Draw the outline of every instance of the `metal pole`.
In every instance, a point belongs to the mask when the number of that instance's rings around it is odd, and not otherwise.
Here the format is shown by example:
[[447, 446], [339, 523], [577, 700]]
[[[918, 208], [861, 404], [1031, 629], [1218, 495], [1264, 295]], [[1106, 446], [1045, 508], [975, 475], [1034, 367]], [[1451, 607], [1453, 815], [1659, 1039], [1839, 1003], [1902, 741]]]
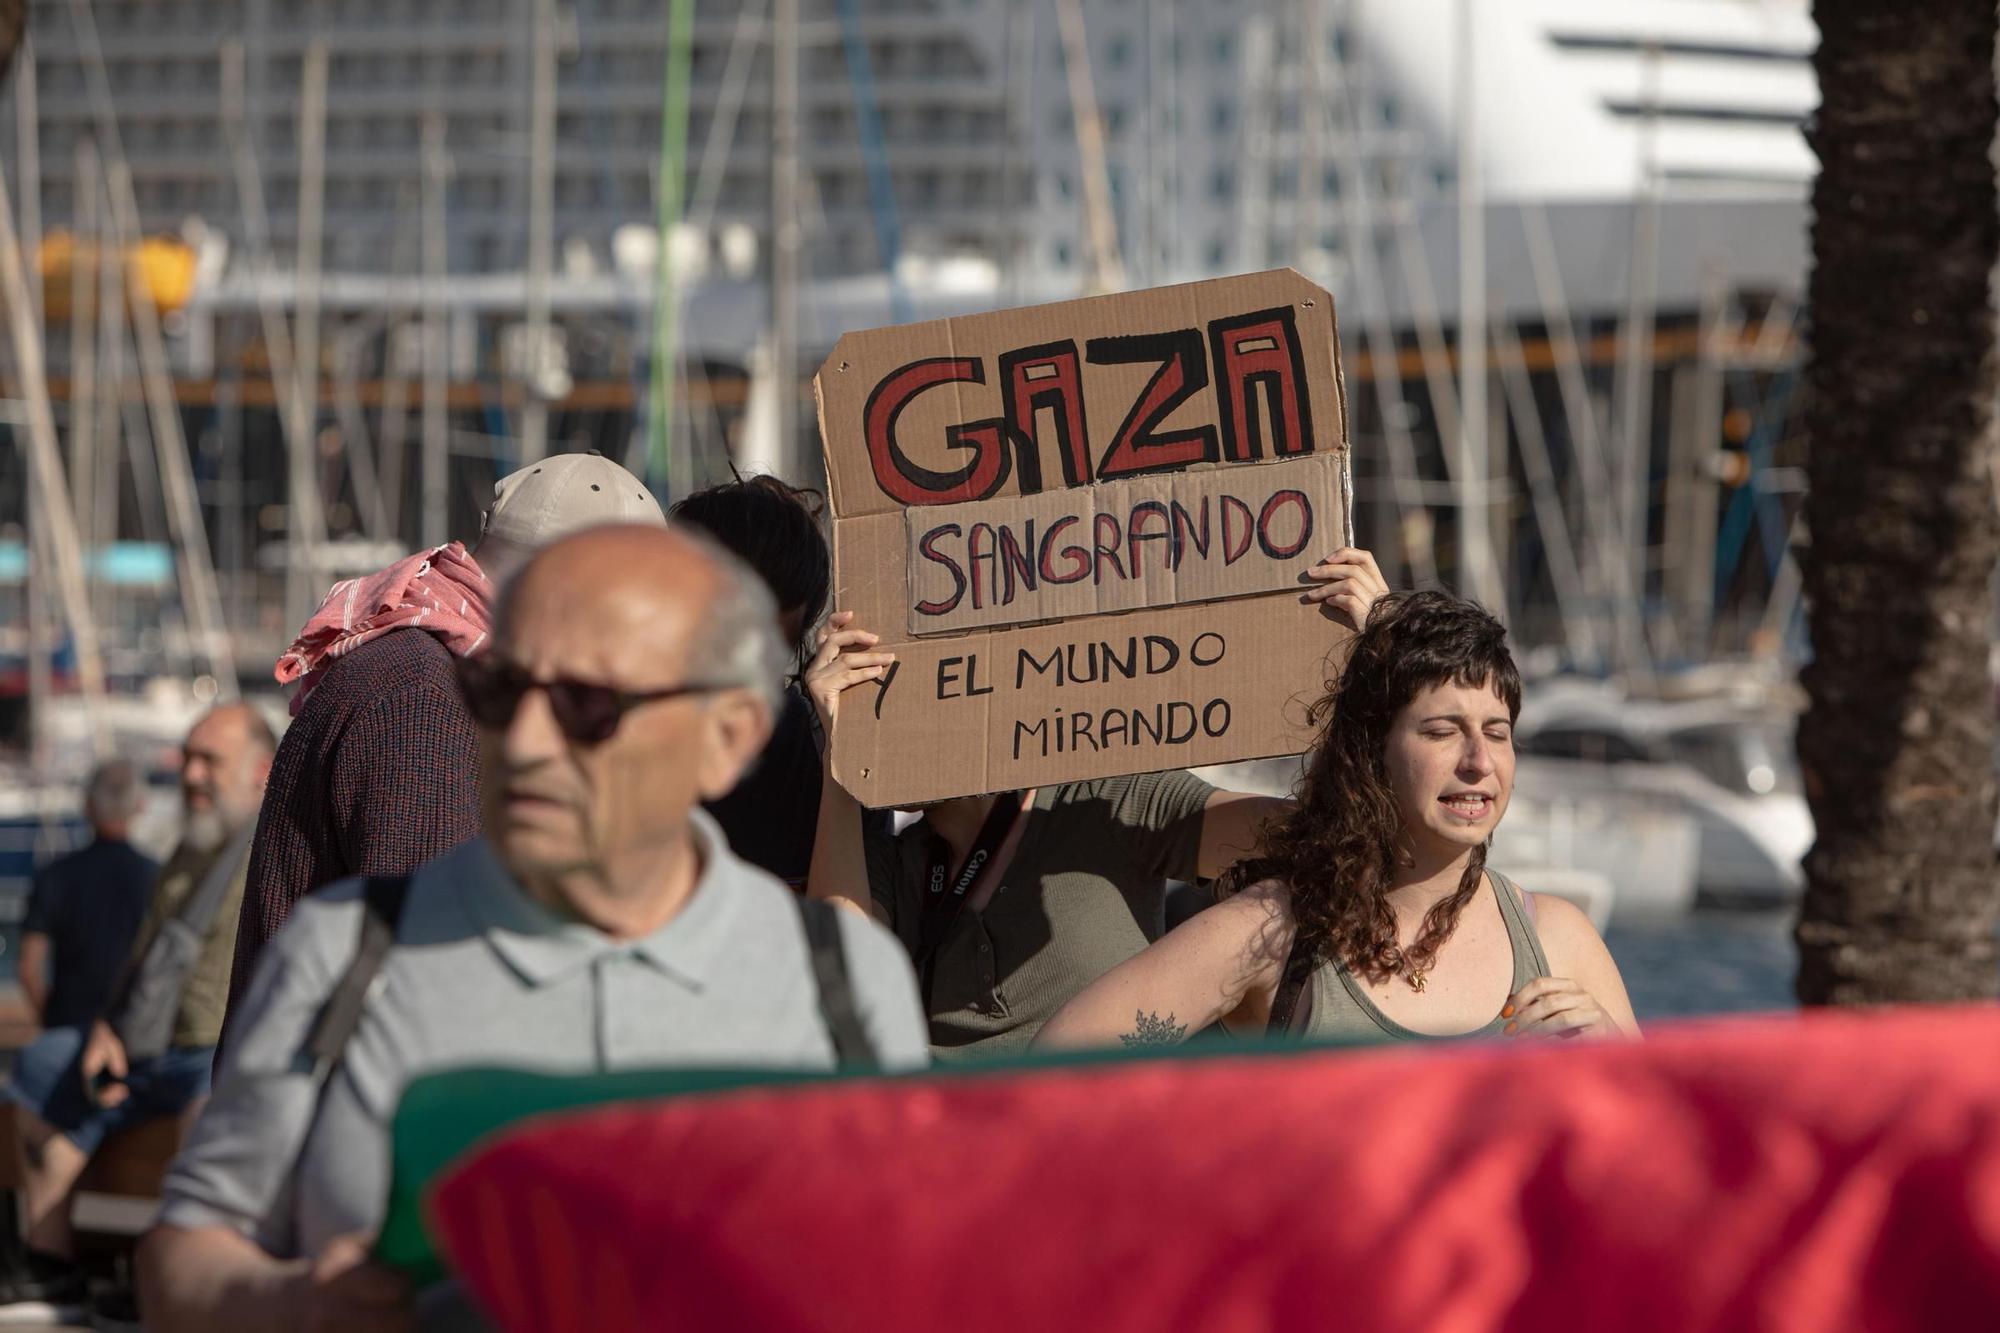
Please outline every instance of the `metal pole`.
[[1270, 130], [1276, 62], [1276, 39], [1269, 16], [1252, 17], [1243, 32], [1241, 62], [1240, 149], [1236, 166], [1236, 266], [1243, 271], [1261, 270], [1269, 266], [1272, 194], [1270, 188]]
[[1162, 37], [1154, 49], [1154, 65], [1161, 73], [1162, 90], [1155, 115], [1165, 118], [1165, 125], [1155, 124], [1156, 148], [1151, 170], [1153, 188], [1151, 214], [1158, 248], [1146, 261], [1154, 286], [1176, 281], [1181, 257], [1179, 191], [1181, 177], [1180, 166], [1187, 117], [1180, 103], [1180, 68], [1175, 53], [1179, 39], [1179, 0], [1156, 1], [1147, 6], [1147, 14], [1161, 16]]
[[[263, 183], [249, 132], [244, 50], [240, 42], [224, 42], [220, 54], [222, 124], [228, 141], [266, 355], [281, 430], [287, 447], [289, 496], [307, 523], [321, 513], [310, 431], [315, 412], [316, 378], [304, 376], [294, 352], [292, 333], [276, 291]], [[300, 311], [304, 310], [303, 254], [307, 228], [303, 207], [300, 220]], [[296, 618], [306, 613], [287, 605]], [[317, 241], [318, 226], [314, 224], [312, 240]], [[323, 128], [323, 82], [320, 121]], [[302, 175], [301, 194], [307, 192]], [[302, 142], [307, 130], [302, 120]]]
[[318, 414], [320, 370], [320, 287], [324, 192], [324, 150], [328, 55], [325, 39], [314, 39], [304, 60], [299, 121], [299, 179], [296, 268], [295, 347], [287, 436], [290, 521], [288, 525], [287, 624], [301, 627], [313, 609], [319, 589], [314, 570], [318, 548], [326, 541], [324, 502], [317, 485], [315, 435]]
[[1501, 312], [1492, 316], [1493, 346], [1507, 405], [1520, 441], [1520, 453], [1549, 566], [1565, 643], [1574, 666], [1596, 666], [1601, 654], [1588, 617], [1584, 613], [1586, 598], [1580, 568], [1554, 473], [1541, 416], [1517, 333]]
[[521, 419], [520, 462], [524, 465], [539, 461], [548, 451], [548, 405], [541, 392], [550, 328], [550, 275], [553, 247], [554, 140], [557, 78], [554, 0], [532, 0], [533, 50], [530, 122], [530, 177], [525, 311], [526, 343], [521, 377], [525, 393]]
[[40, 331], [36, 326], [5, 173], [0, 173], [0, 291], [8, 312], [7, 327], [27, 413], [27, 448], [41, 526], [75, 649], [79, 682], [92, 720], [98, 751], [104, 751], [106, 738], [101, 729], [104, 677], [94, 618], [86, 598], [81, 559], [47, 386]]
[[[155, 457], [169, 522], [180, 547], [183, 601], [196, 651], [206, 658], [222, 702], [233, 702], [239, 694], [233, 651], [220, 603], [207, 534], [174, 392], [166, 349], [151, 291], [142, 284], [130, 284], [127, 289], [141, 376], [153, 437]], [[137, 210], [129, 170], [122, 158], [113, 158], [110, 170], [110, 195], [117, 224], [116, 239], [121, 252], [137, 244]]]
[[799, 208], [798, 173], [799, 0], [773, 0], [773, 55], [771, 188], [773, 253], [771, 297], [776, 451], [781, 476], [796, 479], [798, 469], [798, 287], [801, 275], [802, 228]]
[[95, 313], [96, 264], [91, 255], [99, 242], [97, 215], [99, 164], [93, 140], [87, 135], [79, 137], [75, 150], [75, 199], [70, 299], [70, 465], [79, 541], [87, 549], [100, 539], [93, 526], [92, 497], [94, 490], [97, 325]]
[[[179, 541], [182, 599], [193, 637], [208, 660], [221, 701], [233, 701], [239, 694], [232, 648], [219, 600], [208, 540], [175, 397], [157, 309], [143, 284], [134, 284], [129, 304], [144, 390], [154, 438], [154, 449], [170, 523]], [[122, 150], [110, 85], [89, 0], [69, 0], [72, 24], [87, 73], [100, 147], [108, 162], [108, 196], [112, 246], [122, 253], [140, 241], [140, 222], [129, 166]]]
[[[1325, 120], [1318, 107], [1324, 99], [1322, 52], [1326, 44], [1325, 0], [1301, 0], [1301, 41], [1304, 46], [1301, 97], [1304, 110], [1299, 122], [1303, 136], [1294, 201], [1295, 215], [1295, 261], [1304, 266], [1306, 256], [1320, 250], [1322, 188], [1326, 156], [1324, 138]], [[1330, 282], [1331, 273], [1311, 273], [1316, 281]]]
[[[122, 263], [113, 228], [105, 217], [96, 242], [96, 301], [100, 347], [99, 400], [96, 408], [97, 428], [94, 455], [91, 532], [99, 545], [118, 541], [121, 530], [121, 461], [124, 453], [123, 436], [127, 428], [125, 405], [127, 370]], [[90, 589], [94, 605], [108, 613], [110, 592], [101, 584]], [[101, 175], [95, 184], [106, 185]]]
[[[691, 71], [693, 0], [670, 0], [667, 18], [666, 63], [662, 101], [662, 132], [658, 180], [657, 248], [648, 421], [648, 472], [663, 496], [670, 495], [669, 457], [676, 407], [677, 356], [676, 349], [679, 314], [677, 275], [673, 262], [672, 240], [685, 208], [687, 124]], [[715, 164], [719, 189], [721, 161]], [[704, 171], [710, 165], [705, 154]]]
[[1457, 41], [1459, 284], [1459, 356], [1460, 402], [1457, 464], [1453, 478], [1457, 492], [1461, 578], [1467, 591], [1504, 620], [1506, 616], [1506, 593], [1495, 564], [1487, 495], [1491, 466], [1487, 391], [1488, 371], [1485, 275], [1485, 235], [1478, 130], [1475, 0], [1458, 0]]
[[[1432, 514], [1420, 495], [1416, 444], [1409, 426], [1398, 344], [1381, 280], [1370, 182], [1359, 144], [1360, 111], [1348, 68], [1340, 69], [1340, 98], [1328, 98], [1317, 114], [1340, 117], [1334, 138], [1344, 183], [1340, 196], [1349, 272], [1353, 275], [1386, 453], [1385, 468], [1399, 511], [1398, 544], [1409, 568], [1410, 581], [1421, 588], [1438, 583]], [[1324, 45], [1311, 56], [1316, 63], [1330, 60]]]
[[37, 776], [47, 771], [50, 737], [46, 710], [51, 699], [52, 642], [45, 585], [53, 571], [48, 549], [50, 544], [44, 530], [51, 519], [40, 512], [46, 503], [37, 456], [31, 452], [26, 463], [26, 552], [28, 561], [25, 582], [26, 653], [30, 771]]
[[36, 51], [31, 33], [24, 33], [13, 66], [16, 98], [17, 166], [20, 183], [20, 231], [32, 308], [38, 327], [44, 327], [45, 299], [39, 261], [43, 238], [41, 207], [42, 180], [39, 159], [39, 120]]
[[1002, 196], [1008, 201], [1003, 269], [1010, 303], [1019, 305], [1024, 298], [1037, 220], [1033, 209], [1031, 172], [1032, 146], [1037, 133], [1029, 121], [1037, 104], [1033, 94], [1037, 71], [1034, 40], [1038, 5], [1019, 0], [1012, 0], [1009, 11], [1009, 66], [1005, 81], [1005, 136], [1008, 146]]
[[1614, 514], [1616, 503], [1604, 439], [1592, 408], [1580, 352], [1546, 212], [1540, 205], [1524, 201], [1520, 206], [1525, 241], [1564, 406], [1571, 451], [1580, 478], [1586, 550], [1593, 554], [1583, 571], [1586, 585], [1609, 608], [1617, 659], [1623, 669], [1643, 676], [1651, 673], [1650, 657], [1636, 608], [1625, 595], [1629, 553], [1620, 541]]
[[1688, 512], [1685, 549], [1682, 556], [1687, 641], [1694, 653], [1705, 655], [1710, 646], [1715, 608], [1714, 586], [1718, 480], [1713, 469], [1724, 416], [1724, 377], [1718, 344], [1726, 300], [1725, 281], [1719, 273], [1708, 272], [1703, 277], [1696, 365], [1690, 466], [1685, 479]]
[[1659, 43], [1648, 42], [1642, 67], [1642, 119], [1638, 191], [1634, 209], [1628, 309], [1620, 340], [1618, 400], [1623, 465], [1618, 476], [1620, 542], [1627, 554], [1625, 594], [1643, 624], [1648, 586], [1650, 539], [1649, 531], [1654, 312], [1659, 217], [1655, 149], [1660, 58]]
[[[49, 757], [46, 707], [51, 695], [52, 648], [45, 583], [50, 571], [45, 522], [36, 512], [46, 501], [39, 474], [31, 458], [26, 469], [27, 504], [25, 546], [29, 567], [25, 582], [30, 756], [34, 772], [43, 772]], [[21, 188], [20, 227], [31, 310], [37, 330], [46, 330], [45, 302], [40, 265], [42, 242], [36, 54], [31, 34], [24, 34], [13, 66], [16, 98], [17, 168]], [[70, 423], [74, 434], [75, 376], [72, 367]]]
[[448, 540], [448, 432], [444, 292], [446, 260], [445, 206], [445, 130], [442, 116], [433, 110], [423, 121], [423, 158], [424, 180], [422, 207], [423, 316], [422, 471], [421, 541], [426, 548], [442, 545]]
[[1103, 130], [1093, 82], [1087, 34], [1079, 0], [1058, 0], [1058, 13], [1071, 106], [1077, 140], [1091, 254], [1090, 291], [1100, 293], [1123, 290], [1125, 279], [1115, 216], [1110, 194]]
[[362, 328], [343, 330], [337, 337], [333, 353], [333, 405], [342, 448], [365, 531], [375, 541], [395, 541], [395, 535], [389, 521], [381, 478], [377, 469], [374, 445], [370, 437], [359, 385], [364, 346], [372, 332], [366, 324]]

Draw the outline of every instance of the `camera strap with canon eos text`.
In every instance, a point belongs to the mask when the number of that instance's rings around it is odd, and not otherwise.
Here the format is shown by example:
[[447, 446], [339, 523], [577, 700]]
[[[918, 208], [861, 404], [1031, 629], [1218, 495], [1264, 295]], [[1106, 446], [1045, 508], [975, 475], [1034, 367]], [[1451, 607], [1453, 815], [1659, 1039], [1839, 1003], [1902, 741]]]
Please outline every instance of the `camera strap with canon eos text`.
[[931, 965], [947, 934], [964, 909], [970, 890], [1006, 839], [1016, 818], [1024, 813], [1020, 791], [999, 794], [955, 876], [950, 874], [951, 849], [947, 841], [933, 832], [929, 834], [929, 848], [925, 866], [924, 895], [916, 960], [919, 974], [928, 995]]

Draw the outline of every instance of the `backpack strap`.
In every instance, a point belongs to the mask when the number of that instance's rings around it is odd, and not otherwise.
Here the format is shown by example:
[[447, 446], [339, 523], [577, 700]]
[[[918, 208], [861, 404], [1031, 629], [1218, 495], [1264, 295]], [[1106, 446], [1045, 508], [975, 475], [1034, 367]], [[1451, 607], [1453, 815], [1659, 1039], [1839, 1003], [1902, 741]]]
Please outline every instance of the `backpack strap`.
[[1266, 1030], [1268, 1035], [1283, 1037], [1290, 1033], [1299, 1001], [1313, 971], [1313, 958], [1309, 951], [1300, 949], [1296, 939], [1287, 954], [1273, 998]]
[[369, 876], [364, 883], [363, 911], [356, 952], [316, 1019], [305, 1046], [315, 1077], [323, 1082], [341, 1058], [359, 1023], [388, 954], [394, 946], [409, 887], [409, 876]]
[[837, 909], [832, 903], [800, 896], [796, 900], [806, 935], [811, 966], [817, 990], [821, 1018], [832, 1041], [838, 1066], [844, 1069], [870, 1071], [880, 1066], [857, 1009], [840, 932]]

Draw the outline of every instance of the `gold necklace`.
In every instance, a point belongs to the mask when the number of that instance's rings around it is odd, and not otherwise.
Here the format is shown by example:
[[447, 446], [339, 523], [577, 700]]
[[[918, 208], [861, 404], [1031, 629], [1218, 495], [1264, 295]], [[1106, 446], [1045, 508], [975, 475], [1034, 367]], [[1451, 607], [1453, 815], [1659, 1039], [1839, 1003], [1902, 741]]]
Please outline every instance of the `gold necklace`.
[[1414, 992], [1422, 994], [1425, 990], [1427, 973], [1428, 969], [1420, 969], [1407, 972], [1405, 976], [1406, 982]]

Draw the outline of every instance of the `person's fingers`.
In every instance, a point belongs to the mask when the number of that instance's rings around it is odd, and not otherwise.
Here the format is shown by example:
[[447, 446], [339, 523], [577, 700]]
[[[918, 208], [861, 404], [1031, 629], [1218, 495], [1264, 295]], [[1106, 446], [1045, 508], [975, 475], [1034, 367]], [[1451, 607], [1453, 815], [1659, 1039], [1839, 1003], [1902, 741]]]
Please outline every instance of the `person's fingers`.
[[128, 1076], [129, 1070], [124, 1049], [120, 1043], [111, 1043], [105, 1052], [105, 1065], [115, 1077], [122, 1079]]
[[1328, 603], [1345, 612], [1353, 619], [1358, 626], [1371, 604], [1371, 600], [1365, 593], [1342, 591], [1327, 599]]
[[1508, 1025], [1517, 1030], [1533, 1030], [1561, 1014], [1571, 1012], [1587, 1003], [1581, 999], [1566, 999], [1562, 997], [1545, 997], [1528, 1008], [1518, 1012]]
[[1515, 1030], [1509, 1034], [1515, 1037], [1555, 1038], [1573, 1037], [1590, 1031], [1604, 1016], [1594, 1004], [1585, 1003], [1569, 1009], [1547, 1015], [1530, 1025], [1513, 1025]]
[[124, 1083], [111, 1083], [103, 1087], [97, 1094], [98, 1106], [105, 1108], [112, 1108], [121, 1104], [129, 1098], [130, 1094], [129, 1088]]
[[823, 688], [836, 695], [855, 685], [878, 679], [888, 670], [890, 663], [884, 663], [853, 667], [830, 673], [824, 678]]
[[808, 689], [838, 692], [855, 679], [857, 671], [885, 668], [895, 661], [894, 655], [887, 653], [867, 653], [863, 654], [846, 654], [826, 664], [814, 667], [807, 675]]
[[1319, 581], [1318, 585], [1307, 590], [1306, 595], [1317, 601], [1344, 591], [1359, 591], [1365, 587], [1348, 571], [1334, 571], [1326, 573], [1315, 570], [1308, 573]]
[[808, 670], [824, 668], [849, 649], [856, 646], [871, 646], [879, 641], [879, 636], [863, 630], [842, 630], [823, 636]]
[[1558, 988], [1564, 984], [1560, 979], [1545, 976], [1532, 979], [1511, 995], [1502, 1010], [1502, 1017], [1514, 1017], [1517, 1011], [1540, 996]]
[[1590, 1006], [1595, 1003], [1581, 990], [1545, 994], [1523, 1006], [1517, 1007], [1511, 1017], [1511, 1025], [1518, 1029], [1532, 1028], [1559, 1014]]
[[1371, 551], [1361, 548], [1343, 548], [1341, 555], [1347, 558], [1349, 562], [1359, 567], [1365, 571], [1371, 583], [1386, 591], [1388, 586], [1376, 559]]
[[1555, 1001], [1572, 999], [1584, 993], [1573, 981], [1557, 979], [1550, 985], [1540, 988], [1532, 995], [1527, 995], [1528, 988], [1524, 987], [1521, 994], [1527, 998], [1514, 1000], [1509, 1007], [1513, 1008], [1517, 1017], [1533, 1009], [1538, 1005], [1547, 1005]]

